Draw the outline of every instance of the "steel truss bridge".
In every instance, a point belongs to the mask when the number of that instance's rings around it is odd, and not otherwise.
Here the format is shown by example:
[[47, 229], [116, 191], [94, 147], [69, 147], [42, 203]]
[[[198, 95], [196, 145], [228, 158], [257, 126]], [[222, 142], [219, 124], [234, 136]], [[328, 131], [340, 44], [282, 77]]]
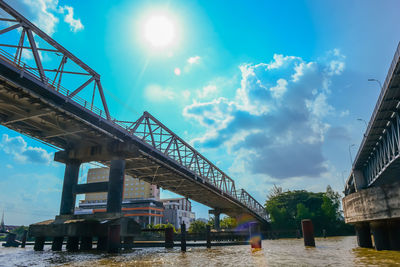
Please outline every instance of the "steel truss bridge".
[[[234, 180], [146, 111], [137, 121], [119, 121], [110, 115], [101, 81], [100, 75], [3, 1], [0, 0], [0, 7], [3, 15], [0, 19], [0, 100], [0, 124], [62, 150], [56, 153], [55, 160], [66, 161], [70, 158], [76, 158], [83, 162], [96, 161], [109, 166], [114, 152], [123, 157], [126, 163], [125, 173], [179, 194], [232, 216], [247, 214], [264, 223], [268, 223], [268, 216], [263, 206], [243, 189], [237, 189]], [[108, 190], [106, 184], [98, 183], [98, 187], [93, 192]], [[75, 188], [75, 194], [85, 192], [85, 185], [80, 185]]]
[[368, 125], [363, 139], [352, 167], [352, 172], [345, 186], [345, 194], [347, 195], [356, 191], [357, 183], [364, 187], [369, 187], [377, 185], [388, 184], [398, 180], [400, 163], [400, 60], [400, 43], [396, 51], [390, 67], [385, 81], [381, 89], [380, 95]]

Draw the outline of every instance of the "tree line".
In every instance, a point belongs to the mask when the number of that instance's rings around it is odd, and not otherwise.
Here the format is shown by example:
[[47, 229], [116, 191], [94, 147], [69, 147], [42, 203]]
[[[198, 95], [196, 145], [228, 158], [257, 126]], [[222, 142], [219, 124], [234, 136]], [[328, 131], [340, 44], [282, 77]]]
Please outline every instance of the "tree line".
[[281, 187], [274, 186], [267, 198], [265, 205], [266, 211], [269, 213], [271, 222], [271, 230], [284, 231], [290, 231], [301, 230], [301, 220], [306, 219], [311, 219], [314, 226], [315, 235], [321, 235], [324, 229], [327, 235], [333, 236], [344, 235], [350, 235], [354, 234], [354, 227], [345, 223], [341, 209], [341, 198], [339, 193], [332, 190], [328, 184], [326, 191], [317, 193], [311, 192], [304, 190], [283, 191]]

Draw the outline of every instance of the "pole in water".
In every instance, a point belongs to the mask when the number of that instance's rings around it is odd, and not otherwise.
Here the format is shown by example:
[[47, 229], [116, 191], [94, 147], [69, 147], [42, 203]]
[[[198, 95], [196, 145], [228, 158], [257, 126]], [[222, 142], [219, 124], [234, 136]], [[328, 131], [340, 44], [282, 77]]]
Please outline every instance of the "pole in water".
[[206, 228], [206, 244], [207, 248], [211, 248], [211, 234], [210, 229], [211, 231], [210, 227], [211, 229], [210, 225], [207, 225]]
[[174, 239], [174, 231], [172, 227], [169, 227], [165, 229], [165, 248], [173, 248], [174, 244], [173, 237]]
[[27, 237], [27, 232], [29, 231], [25, 230], [24, 230], [21, 241], [21, 248], [25, 248]]
[[314, 231], [312, 222], [310, 219], [306, 219], [301, 221], [303, 234], [304, 240], [304, 245], [306, 246], [310, 246], [315, 247]]
[[259, 228], [260, 228], [258, 224], [256, 223], [251, 223], [249, 227], [250, 235], [250, 242], [252, 251], [261, 250], [262, 246], [262, 242], [260, 230]]
[[181, 226], [181, 251], [186, 252], [186, 227], [185, 223], [182, 223]]

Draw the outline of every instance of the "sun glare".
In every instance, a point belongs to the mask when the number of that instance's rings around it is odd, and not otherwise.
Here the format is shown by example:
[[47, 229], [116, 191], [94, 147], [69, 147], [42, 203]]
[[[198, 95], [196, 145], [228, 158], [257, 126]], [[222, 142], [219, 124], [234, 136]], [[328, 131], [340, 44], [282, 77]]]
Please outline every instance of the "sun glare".
[[147, 42], [152, 46], [157, 48], [166, 47], [170, 45], [174, 42], [175, 36], [175, 27], [171, 19], [165, 16], [161, 15], [155, 15], [157, 16], [152, 16], [147, 19], [144, 26], [144, 37]]

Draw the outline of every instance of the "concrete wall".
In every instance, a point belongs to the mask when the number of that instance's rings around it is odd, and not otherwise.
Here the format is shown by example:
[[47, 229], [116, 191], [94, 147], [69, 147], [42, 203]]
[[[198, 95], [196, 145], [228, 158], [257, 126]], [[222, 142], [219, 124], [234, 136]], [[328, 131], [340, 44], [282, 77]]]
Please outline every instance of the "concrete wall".
[[400, 218], [400, 182], [397, 183], [364, 189], [349, 195], [343, 198], [343, 209], [346, 223], [352, 223], [370, 221], [388, 219]]

